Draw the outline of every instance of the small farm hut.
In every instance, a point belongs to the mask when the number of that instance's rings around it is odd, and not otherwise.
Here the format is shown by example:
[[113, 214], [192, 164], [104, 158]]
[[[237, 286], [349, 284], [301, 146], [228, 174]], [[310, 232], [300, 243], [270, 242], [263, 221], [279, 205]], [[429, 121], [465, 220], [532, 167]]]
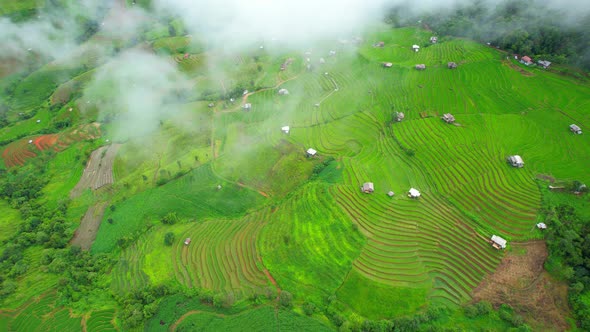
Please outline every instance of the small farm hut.
[[246, 103], [241, 107], [246, 111], [247, 111], [251, 110], [252, 106], [251, 107], [251, 103]]
[[416, 66], [415, 64], [415, 69], [420, 70], [425, 70], [426, 68], [425, 64], [417, 64]]
[[383, 67], [387, 68], [391, 68], [393, 65], [393, 63], [389, 62], [384, 62], [383, 65]]
[[372, 46], [377, 47], [384, 47], [385, 43], [382, 41], [380, 41], [376, 43]]
[[286, 134], [289, 134], [290, 128], [289, 126], [284, 126], [282, 128], [281, 126], [281, 130]]
[[312, 157], [316, 155], [317, 153], [316, 149], [310, 148], [306, 151], [307, 157]]
[[185, 53], [183, 57], [185, 59], [189, 59], [190, 55], [189, 53]]
[[569, 127], [572, 132], [576, 134], [582, 134], [582, 131], [580, 127], [575, 124], [571, 124]]
[[506, 248], [507, 241], [504, 239], [498, 236], [494, 235], [492, 235], [491, 239], [492, 243], [492, 246], [497, 249], [502, 249]]
[[249, 91], [248, 90], [244, 90], [243, 92], [243, 96], [244, 95], [248, 94]]
[[390, 197], [393, 197], [394, 196], [394, 192], [392, 191], [390, 191], [386, 194]]
[[512, 155], [507, 158], [507, 160], [512, 166], [516, 167], [521, 168], [524, 166], [524, 162], [520, 155]]
[[457, 64], [454, 62], [448, 62], [448, 67], [449, 69], [453, 69], [457, 68]]
[[368, 183], [364, 183], [361, 188], [362, 192], [367, 193], [373, 193], [374, 191], [374, 184], [371, 182], [366, 182]]
[[547, 229], [547, 225], [544, 223], [538, 223], [536, 224], [537, 228], [542, 230]]
[[551, 65], [551, 62], [549, 61], [544, 60], [540, 60], [539, 59], [538, 64], [541, 66], [546, 69]]
[[190, 238], [186, 238], [184, 242], [184, 245], [188, 245], [187, 246], [191, 243], [191, 239]]
[[420, 48], [420, 46], [415, 44], [412, 46], [412, 49], [416, 52], [418, 52]]
[[33, 143], [33, 140], [29, 140], [28, 143], [31, 144]]
[[434, 44], [437, 43], [437, 37], [435, 36], [431, 36], [430, 38], [430, 42]]
[[209, 103], [208, 106], [210, 108], [214, 107], [214, 103]]
[[36, 120], [36, 123], [41, 123], [41, 122], [40, 118], [39, 120]]
[[405, 114], [402, 112], [396, 112], [396, 119], [399, 123], [400, 122], [405, 118]]
[[278, 90], [278, 94], [281, 95], [289, 95], [289, 91], [287, 89], [283, 88], [282, 88]]
[[447, 114], [442, 114], [444, 115], [440, 118], [445, 122], [450, 124], [455, 122], [455, 119], [453, 115], [449, 113], [445, 113]]
[[329, 56], [335, 56], [336, 55], [336, 51], [330, 50], [329, 52]]
[[414, 188], [410, 188], [410, 190], [408, 192], [408, 197], [413, 198], [417, 198], [421, 196], [420, 192], [416, 189]]
[[533, 63], [532, 59], [528, 56], [523, 56], [520, 61], [522, 63], [526, 65], [527, 66], [532, 65], [530, 64], [534, 64]]

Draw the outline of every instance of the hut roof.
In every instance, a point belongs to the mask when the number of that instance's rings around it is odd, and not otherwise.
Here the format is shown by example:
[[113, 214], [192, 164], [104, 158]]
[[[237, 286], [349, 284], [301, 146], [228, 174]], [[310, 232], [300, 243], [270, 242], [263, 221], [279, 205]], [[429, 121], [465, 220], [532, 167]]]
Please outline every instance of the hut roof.
[[447, 122], [451, 122], [455, 121], [455, 119], [453, 115], [449, 113], [445, 113], [447, 114], [443, 114], [442, 119]]
[[426, 68], [425, 64], [418, 64], [414, 66], [416, 67], [414, 68], [421, 70], [425, 69]]
[[284, 133], [288, 134], [290, 130], [290, 127], [288, 126], [285, 126], [281, 127], [281, 129]]
[[454, 62], [448, 62], [448, 68], [454, 69], [452, 68], [457, 68], [457, 64]]
[[411, 197], [419, 197], [421, 196], [420, 192], [416, 189], [414, 188], [410, 188], [409, 192], [408, 192]]
[[394, 196], [394, 192], [392, 191], [390, 191], [386, 194], [390, 197], [393, 197]]
[[530, 63], [532, 62], [532, 59], [528, 56], [524, 56], [520, 59], [525, 62]]
[[392, 67], [393, 63], [389, 62], [385, 62], [384, 61], [383, 66], [388, 68]]
[[544, 223], [538, 223], [536, 224], [537, 228], [542, 229], [547, 229], [547, 225]]
[[548, 68], [551, 64], [551, 62], [549, 61], [544, 60], [540, 60], [539, 59], [538, 64], [546, 68], [547, 66]]
[[411, 47], [414, 49], [419, 49], [420, 47], [420, 46], [415, 44]]
[[580, 131], [581, 133], [581, 128], [575, 124], [571, 124], [569, 127], [572, 131], [576, 132]]
[[507, 241], [504, 239], [498, 236], [494, 235], [492, 235], [491, 239], [494, 243], [498, 244], [501, 248], [506, 248]]
[[366, 182], [368, 183], [364, 183], [362, 187], [362, 191], [367, 193], [375, 191], [374, 190], [374, 184], [371, 182]]
[[186, 238], [184, 242], [185, 245], [189, 245], [191, 243], [191, 239], [190, 238]]
[[317, 152], [315, 149], [311, 148], [310, 148], [306, 151], [307, 153], [307, 154], [312, 156], [318, 153]]

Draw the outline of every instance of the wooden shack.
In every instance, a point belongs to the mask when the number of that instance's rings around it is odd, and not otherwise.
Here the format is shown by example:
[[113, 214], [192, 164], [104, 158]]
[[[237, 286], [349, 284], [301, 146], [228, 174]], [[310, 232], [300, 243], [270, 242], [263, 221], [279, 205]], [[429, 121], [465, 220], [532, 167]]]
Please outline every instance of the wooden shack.
[[455, 69], [457, 68], [457, 64], [454, 62], [448, 62], [448, 68], [451, 69]]
[[374, 191], [374, 184], [371, 182], [366, 182], [368, 183], [364, 183], [361, 188], [362, 192], [367, 193], [373, 193]]
[[425, 64], [417, 64], [416, 66], [415, 64], [415, 69], [420, 70], [425, 70], [426, 68]]
[[440, 118], [447, 123], [451, 124], [455, 122], [455, 119], [453, 115], [449, 113], [445, 113], [447, 114], [442, 114], [444, 115]]
[[570, 130], [571, 131], [576, 134], [582, 134], [582, 131], [580, 127], [575, 124], [572, 124], [569, 126]]
[[522, 168], [524, 166], [524, 162], [521, 156], [517, 155], [512, 155], [507, 158], [508, 163], [509, 163], [514, 167]]
[[506, 247], [507, 241], [504, 239], [498, 236], [494, 235], [492, 235], [491, 240], [492, 246], [497, 249], [505, 249]]

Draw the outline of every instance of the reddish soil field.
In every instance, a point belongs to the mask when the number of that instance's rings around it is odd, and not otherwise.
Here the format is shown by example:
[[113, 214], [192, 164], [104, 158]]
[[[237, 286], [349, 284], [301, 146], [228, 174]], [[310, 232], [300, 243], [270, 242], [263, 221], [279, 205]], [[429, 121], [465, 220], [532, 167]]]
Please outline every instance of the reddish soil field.
[[56, 134], [51, 134], [49, 135], [44, 135], [37, 138], [34, 141], [35, 146], [41, 151], [46, 150], [54, 146], [58, 140], [59, 136]]
[[518, 313], [522, 315], [533, 330], [545, 330], [550, 329], [562, 331], [570, 328], [566, 320], [569, 315], [569, 309], [567, 299], [567, 285], [551, 278], [544, 270], [543, 266], [548, 254], [545, 241], [531, 241], [524, 243], [512, 243], [512, 251], [506, 255], [495, 272], [487, 277], [473, 292], [473, 298], [475, 302], [485, 300], [497, 307], [504, 303], [512, 306]]

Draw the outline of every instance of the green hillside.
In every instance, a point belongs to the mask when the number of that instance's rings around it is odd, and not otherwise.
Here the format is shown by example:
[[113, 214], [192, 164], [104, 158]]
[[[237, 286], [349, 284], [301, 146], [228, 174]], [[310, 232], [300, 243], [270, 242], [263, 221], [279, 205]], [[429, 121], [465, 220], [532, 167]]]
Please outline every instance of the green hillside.
[[[183, 27], [150, 22], [137, 46], [168, 61], [187, 80], [158, 106], [159, 118], [143, 113], [135, 121], [152, 129], [141, 135], [121, 126], [132, 113], [100, 103], [120, 96], [117, 88], [85, 91], [104, 65], [45, 65], [14, 84], [14, 77], [3, 77], [0, 86], [14, 85], [9, 99], [7, 125], [0, 128], [3, 158], [0, 211], [3, 252], [1, 257], [0, 330], [129, 331], [168, 329], [180, 331], [257, 330], [261, 331], [382, 330], [424, 330], [449, 327], [455, 318], [462, 328], [522, 327], [551, 328], [503, 307], [473, 319], [461, 311], [474, 300], [474, 291], [514, 253], [511, 242], [527, 242], [545, 238], [535, 224], [544, 220], [548, 203], [557, 200], [546, 186], [570, 187], [573, 180], [590, 185], [590, 136], [573, 134], [568, 127], [573, 122], [585, 130], [590, 127], [590, 83], [537, 67], [526, 67], [500, 50], [465, 39], [442, 37], [436, 45], [428, 42], [432, 32], [418, 27], [372, 29], [359, 43], [327, 40], [305, 49], [284, 48], [279, 42], [232, 52], [208, 47], [198, 36], [167, 36]], [[588, 195], [575, 196], [567, 191], [562, 201], [574, 201], [582, 216], [589, 215]], [[84, 187], [72, 195], [79, 178], [99, 176], [104, 185]], [[93, 161], [91, 151], [114, 143], [122, 145], [111, 160], [106, 151]], [[0, 5], [0, 13], [29, 9], [28, 1]], [[506, 250], [494, 250], [488, 239], [495, 234], [509, 241]], [[526, 166], [513, 168], [505, 158], [520, 154]], [[88, 245], [89, 253], [82, 254], [70, 242], [72, 238]], [[360, 190], [367, 181], [374, 185], [374, 193], [365, 193]], [[456, 118], [452, 125], [440, 119], [448, 112]], [[106, 41], [104, 35], [85, 44], [95, 46]], [[409, 188], [420, 190], [420, 198], [408, 197]], [[19, 179], [27, 171], [40, 178]], [[318, 151], [314, 157], [305, 155], [309, 147]], [[448, 69], [447, 62], [457, 62], [457, 69]], [[416, 70], [415, 64], [426, 64], [426, 70]], [[412, 50], [413, 43], [421, 46], [419, 53]]]

